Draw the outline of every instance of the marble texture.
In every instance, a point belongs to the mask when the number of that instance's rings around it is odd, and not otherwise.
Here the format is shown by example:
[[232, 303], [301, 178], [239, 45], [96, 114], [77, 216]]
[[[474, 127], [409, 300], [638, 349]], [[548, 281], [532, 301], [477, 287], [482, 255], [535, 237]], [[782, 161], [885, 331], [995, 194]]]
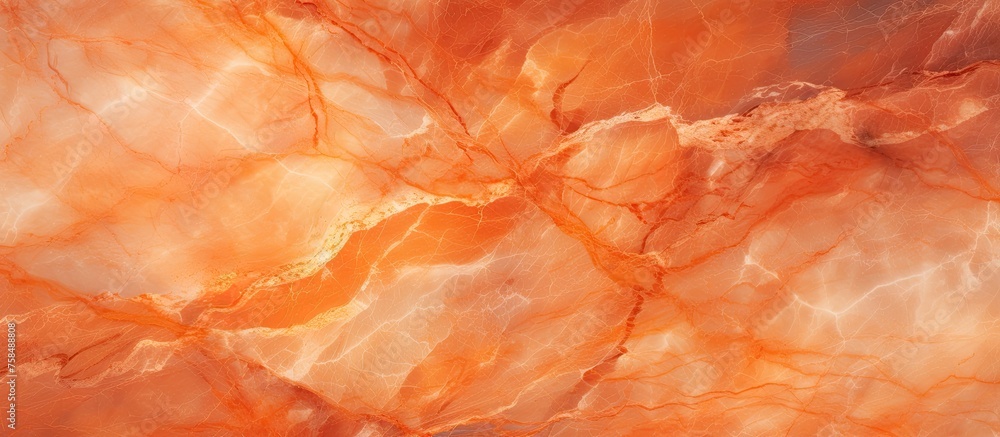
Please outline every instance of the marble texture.
[[5, 320], [17, 322], [18, 435], [59, 436], [233, 435], [424, 436], [997, 436], [1000, 432], [1000, 3], [995, 0], [807, 1], [542, 0], [538, 1], [318, 0], [4, 0], [0, 5], [0, 275]]

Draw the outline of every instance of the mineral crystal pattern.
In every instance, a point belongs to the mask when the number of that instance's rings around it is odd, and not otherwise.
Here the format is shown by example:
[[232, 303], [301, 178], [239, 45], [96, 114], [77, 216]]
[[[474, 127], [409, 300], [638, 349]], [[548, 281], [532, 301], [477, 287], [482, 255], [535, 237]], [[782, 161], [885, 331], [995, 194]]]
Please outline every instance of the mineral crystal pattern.
[[993, 0], [715, 0], [0, 0], [0, 288], [9, 340], [4, 429], [15, 436], [997, 436], [1000, 432], [1000, 2]]

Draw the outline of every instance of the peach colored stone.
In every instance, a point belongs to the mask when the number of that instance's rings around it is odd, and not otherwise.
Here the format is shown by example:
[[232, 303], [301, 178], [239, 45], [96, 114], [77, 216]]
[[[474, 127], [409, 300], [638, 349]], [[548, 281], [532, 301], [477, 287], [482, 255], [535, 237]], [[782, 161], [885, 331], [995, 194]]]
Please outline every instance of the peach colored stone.
[[0, 281], [6, 322], [16, 323], [15, 374], [18, 436], [258, 435], [387, 436], [415, 435], [994, 436], [1000, 433], [1000, 43], [1000, 3], [994, 0], [810, 1], [543, 0], [539, 1], [318, 0], [178, 1], [4, 0], [0, 5]]

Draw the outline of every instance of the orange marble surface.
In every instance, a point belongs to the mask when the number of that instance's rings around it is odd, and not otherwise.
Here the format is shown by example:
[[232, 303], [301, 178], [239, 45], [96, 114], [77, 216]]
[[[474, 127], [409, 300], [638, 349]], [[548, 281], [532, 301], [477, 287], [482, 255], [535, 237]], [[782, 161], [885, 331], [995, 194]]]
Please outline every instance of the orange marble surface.
[[1000, 424], [1000, 3], [995, 0], [812, 1], [402, 0], [1, 0], [0, 10], [0, 291], [11, 338], [16, 411], [5, 416], [6, 434], [32, 436], [997, 436]]

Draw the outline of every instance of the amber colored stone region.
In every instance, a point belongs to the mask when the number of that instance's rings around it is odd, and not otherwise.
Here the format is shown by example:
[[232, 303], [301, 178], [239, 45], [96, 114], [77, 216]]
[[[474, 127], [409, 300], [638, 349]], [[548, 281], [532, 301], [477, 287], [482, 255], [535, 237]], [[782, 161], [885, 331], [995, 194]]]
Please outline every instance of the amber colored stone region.
[[615, 0], [0, 0], [0, 291], [10, 359], [0, 389], [16, 396], [3, 420], [5, 435], [46, 436], [998, 436], [1000, 427], [1000, 2], [993, 0]]

